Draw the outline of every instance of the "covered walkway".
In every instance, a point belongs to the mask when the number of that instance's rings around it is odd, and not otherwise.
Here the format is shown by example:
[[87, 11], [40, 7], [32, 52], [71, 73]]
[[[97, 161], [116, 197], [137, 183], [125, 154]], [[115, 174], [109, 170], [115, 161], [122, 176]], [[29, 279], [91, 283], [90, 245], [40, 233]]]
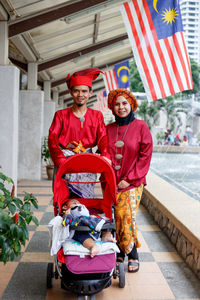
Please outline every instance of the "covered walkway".
[[[169, 240], [161, 231], [152, 218], [143, 206], [141, 206], [137, 218], [140, 240], [143, 246], [139, 249], [140, 263], [140, 271], [137, 273], [127, 273], [127, 263], [125, 263], [126, 279], [126, 285], [124, 289], [118, 288], [118, 279], [112, 281], [112, 286], [104, 290], [96, 296], [96, 300], [120, 300], [151, 299], [156, 300], [167, 299], [175, 299], [179, 300], [184, 299], [200, 299], [200, 285], [198, 279], [182, 260]], [[47, 290], [46, 285], [46, 275], [47, 263], [53, 260], [49, 254], [47, 225], [49, 221], [53, 216], [51, 181], [46, 180], [44, 176], [42, 181], [20, 181], [18, 185], [18, 196], [23, 197], [24, 191], [33, 193], [38, 198], [39, 208], [35, 214], [39, 221], [39, 228], [34, 225], [29, 225], [30, 239], [23, 250], [21, 256], [13, 262], [9, 262], [6, 266], [0, 265], [0, 298], [3, 300], [27, 300], [76, 299], [77, 297], [60, 288], [60, 280], [54, 280], [52, 289]], [[100, 194], [100, 188], [96, 187], [96, 194]]]

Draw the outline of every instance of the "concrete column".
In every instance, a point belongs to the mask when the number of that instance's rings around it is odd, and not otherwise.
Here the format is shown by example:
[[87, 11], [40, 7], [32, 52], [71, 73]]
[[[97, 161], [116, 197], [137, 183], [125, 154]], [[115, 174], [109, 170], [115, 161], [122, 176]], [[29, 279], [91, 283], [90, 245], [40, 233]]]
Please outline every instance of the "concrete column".
[[7, 21], [0, 21], [0, 53], [1, 53], [0, 58], [0, 65], [8, 65], [8, 28]]
[[53, 100], [55, 103], [55, 109], [56, 111], [61, 109], [59, 102], [59, 97], [58, 99], [59, 95], [58, 91], [53, 91]]
[[[19, 98], [19, 69], [14, 66], [0, 66], [0, 118], [1, 122], [0, 131], [0, 164], [2, 168], [1, 171], [14, 180], [15, 184], [17, 183], [17, 179], [18, 149], [18, 120]], [[2, 59], [2, 51], [0, 56]]]
[[20, 106], [19, 113], [20, 117], [19, 122], [19, 153], [18, 176], [19, 179], [40, 180], [41, 178], [41, 148], [43, 132], [44, 102], [44, 92], [37, 90], [37, 72], [38, 68], [36, 63], [28, 63], [28, 90], [20, 91]]
[[54, 100], [56, 107], [58, 104], [58, 91], [53, 91], [53, 102]]
[[44, 122], [43, 133], [43, 137], [48, 136], [49, 132], [49, 129], [53, 120], [53, 119], [55, 112], [55, 102], [51, 101], [44, 101]]
[[50, 101], [51, 99], [51, 82], [49, 81], [44, 81], [44, 101]]
[[18, 169], [19, 179], [40, 180], [41, 178], [41, 148], [43, 132], [44, 101], [44, 92], [42, 91], [30, 90], [24, 91], [20, 91], [20, 108], [19, 113], [20, 117], [19, 124], [19, 164]]
[[37, 77], [38, 68], [37, 63], [29, 63], [28, 66], [28, 90], [37, 90], [37, 83], [38, 75]]
[[49, 132], [49, 128], [51, 125], [53, 118], [53, 117], [55, 113], [55, 102], [53, 101], [51, 101], [51, 82], [49, 81], [44, 81], [44, 117], [43, 135], [43, 137], [48, 136]]

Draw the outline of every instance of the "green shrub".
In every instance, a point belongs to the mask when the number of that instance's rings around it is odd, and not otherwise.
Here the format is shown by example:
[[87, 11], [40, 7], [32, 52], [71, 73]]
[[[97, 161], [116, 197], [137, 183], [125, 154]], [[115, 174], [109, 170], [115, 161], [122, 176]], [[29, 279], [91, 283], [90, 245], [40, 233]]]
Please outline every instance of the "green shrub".
[[[38, 209], [37, 199], [31, 194], [25, 193], [24, 199], [22, 200], [14, 196], [15, 187], [12, 179], [6, 176], [0, 172], [0, 261], [4, 261], [4, 264], [9, 261], [13, 261], [15, 257], [21, 253], [21, 245], [25, 246], [25, 242], [29, 239], [29, 234], [27, 226], [32, 221], [38, 226], [39, 224], [37, 218], [33, 214], [31, 210], [32, 206]], [[5, 187], [12, 184], [12, 190], [11, 192]]]

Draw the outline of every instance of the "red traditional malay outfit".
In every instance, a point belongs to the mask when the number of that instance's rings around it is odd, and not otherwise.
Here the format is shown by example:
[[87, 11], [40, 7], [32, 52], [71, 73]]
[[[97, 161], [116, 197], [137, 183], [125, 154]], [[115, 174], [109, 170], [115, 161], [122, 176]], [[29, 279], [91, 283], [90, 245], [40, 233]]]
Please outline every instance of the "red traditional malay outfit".
[[104, 122], [102, 113], [89, 108], [88, 107], [85, 116], [85, 120], [82, 125], [79, 118], [74, 115], [71, 108], [72, 107], [57, 111], [55, 115], [51, 126], [49, 130], [49, 147], [52, 159], [58, 168], [66, 159], [60, 147], [64, 149], [68, 147], [66, 146], [73, 141], [81, 141], [85, 149], [94, 147], [97, 145], [101, 155], [111, 158], [110, 157], [107, 150], [108, 146], [107, 144], [106, 129]]
[[[74, 154], [72, 151], [76, 152], [68, 146], [69, 144], [74, 142], [82, 146], [83, 152], [96, 146], [98, 146], [98, 150], [100, 151], [101, 155], [106, 157], [110, 159], [110, 155], [108, 153], [108, 145], [105, 125], [102, 113], [93, 109], [87, 108], [86, 112], [82, 118], [77, 117], [73, 112], [71, 107], [69, 108], [63, 109], [56, 112], [53, 121], [49, 130], [49, 134], [48, 143], [51, 157], [56, 167], [58, 167], [66, 161], [67, 157]], [[92, 87], [92, 81], [97, 78], [100, 73], [103, 73], [99, 69], [91, 68], [74, 73], [72, 76], [68, 75], [67, 78], [67, 83], [69, 90], [74, 86], [82, 85]], [[64, 152], [65, 148], [69, 153], [71, 149], [72, 154], [69, 155]], [[95, 181], [89, 179], [86, 181]], [[81, 191], [78, 195], [82, 195]], [[76, 179], [71, 181], [77, 181]], [[78, 191], [76, 186], [77, 193]]]
[[[117, 242], [121, 252], [117, 256], [119, 261], [124, 258], [126, 253], [128, 256], [129, 266], [137, 266], [136, 270], [129, 272], [136, 272], [139, 268], [139, 263], [131, 260], [138, 260], [138, 256], [136, 248], [141, 247], [137, 237], [137, 233], [136, 216], [143, 190], [144, 185], [146, 185], [146, 176], [149, 170], [153, 146], [151, 133], [146, 123], [142, 120], [135, 119], [133, 112], [137, 109], [137, 103], [136, 99], [130, 91], [123, 89], [116, 89], [118, 90], [111, 91], [108, 96], [108, 106], [112, 111], [115, 117], [116, 122], [107, 125], [108, 142], [113, 168], [115, 172], [117, 185], [123, 180], [130, 184], [128, 187], [122, 189], [118, 189], [117, 202], [115, 209], [116, 232]], [[115, 102], [118, 96], [123, 96], [129, 103], [131, 107], [131, 111], [127, 117], [121, 118], [114, 113], [114, 108]]]

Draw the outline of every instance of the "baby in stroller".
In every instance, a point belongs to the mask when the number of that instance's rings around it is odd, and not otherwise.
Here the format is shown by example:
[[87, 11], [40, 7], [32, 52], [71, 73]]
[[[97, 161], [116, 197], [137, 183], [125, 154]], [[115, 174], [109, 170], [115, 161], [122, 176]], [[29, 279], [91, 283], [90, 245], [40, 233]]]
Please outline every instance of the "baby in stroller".
[[[61, 240], [57, 240], [58, 245], [57, 250], [65, 242], [67, 238], [69, 239], [73, 238], [73, 240], [80, 242], [83, 246], [90, 250], [90, 257], [93, 257], [100, 252], [100, 248], [95, 242], [95, 240], [99, 239], [101, 230], [104, 223], [108, 223], [110, 222], [96, 215], [90, 215], [89, 211], [86, 206], [82, 204], [76, 199], [71, 199], [67, 201], [62, 205], [61, 215], [63, 216], [63, 220], [59, 217], [55, 217], [49, 224], [49, 228], [53, 226], [57, 226], [65, 230], [61, 235]], [[116, 242], [110, 231], [103, 231], [102, 234], [101, 240], [104, 241]], [[91, 229], [88, 231], [83, 231], [73, 230], [78, 226], [87, 226]], [[59, 219], [63, 227], [60, 227], [59, 221], [55, 223], [55, 219]], [[69, 225], [69, 231], [63, 228]]]
[[[119, 250], [110, 232], [115, 232], [113, 205], [116, 200], [116, 185], [114, 172], [110, 165], [102, 158], [97, 155], [88, 153], [82, 153], [69, 158], [66, 161], [58, 170], [54, 183], [54, 194], [53, 203], [55, 216], [49, 224], [51, 227], [52, 236], [57, 237], [52, 239], [51, 251], [51, 255], [54, 255], [55, 266], [53, 263], [48, 263], [47, 270], [47, 288], [52, 287], [52, 278], [58, 279], [60, 276], [61, 282], [61, 287], [73, 293], [78, 295], [78, 298], [84, 295], [93, 297], [103, 289], [109, 286], [111, 282], [111, 277], [119, 277], [119, 286], [124, 288], [125, 282], [124, 269], [120, 276], [115, 270], [116, 262], [116, 254]], [[77, 173], [86, 172], [104, 174], [106, 184], [103, 198], [81, 198], [75, 199], [70, 194], [63, 175], [67, 173]]]
[[[100, 231], [103, 225], [106, 221], [102, 218], [97, 217], [96, 215], [90, 215], [88, 210], [85, 205], [83, 205], [76, 199], [71, 199], [65, 203], [62, 207], [63, 217], [63, 226], [70, 225], [87, 225], [92, 231], [75, 231], [74, 236], [73, 234], [73, 239], [81, 243], [85, 247], [90, 250], [90, 256], [93, 257], [100, 252], [99, 246], [95, 244], [94, 240], [98, 239], [100, 235]], [[104, 241], [116, 242], [116, 241], [110, 232], [106, 232], [102, 232], [102, 236], [101, 240]]]

